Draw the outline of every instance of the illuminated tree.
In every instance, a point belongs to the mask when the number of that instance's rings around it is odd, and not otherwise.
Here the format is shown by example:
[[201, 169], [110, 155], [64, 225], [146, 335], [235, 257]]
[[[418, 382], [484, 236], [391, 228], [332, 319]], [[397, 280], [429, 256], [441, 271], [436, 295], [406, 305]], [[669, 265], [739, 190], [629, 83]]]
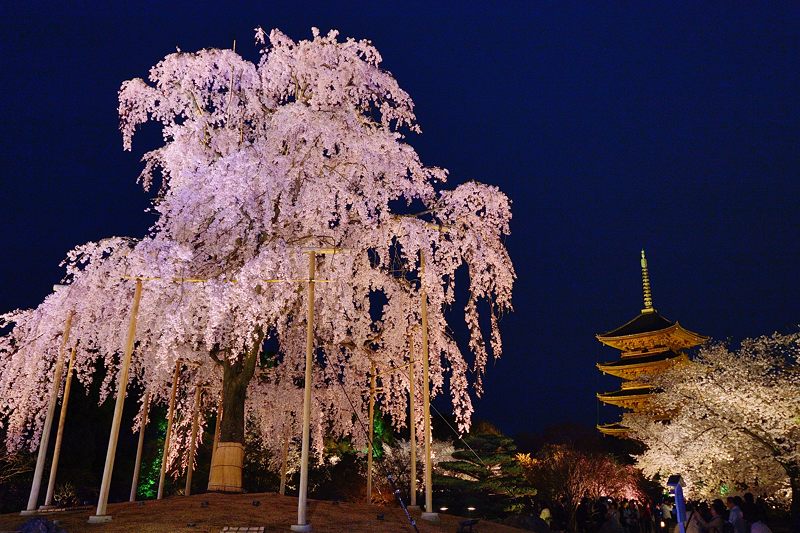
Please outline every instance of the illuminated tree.
[[[275, 450], [300, 405], [298, 382], [302, 380], [308, 249], [339, 249], [343, 252], [319, 257], [315, 304], [318, 371], [314, 372], [314, 425], [318, 448], [323, 432], [360, 438], [346, 397], [354, 398], [361, 413], [371, 364], [383, 369], [402, 366], [412, 337], [416, 353], [421, 353], [419, 300], [423, 289], [429, 302], [432, 393], [443, 394], [446, 377], [459, 426], [466, 431], [472, 411], [467, 374], [474, 373], [476, 394], [482, 391], [481, 379], [489, 354], [502, 354], [497, 318], [511, 309], [511, 291], [515, 274], [501, 237], [509, 233], [509, 200], [496, 188], [471, 181], [452, 190], [436, 190], [448, 177], [444, 169], [424, 166], [402, 135], [418, 131], [411, 98], [380, 65], [381, 57], [369, 41], [339, 40], [336, 31], [323, 36], [315, 29], [311, 40], [294, 41], [275, 29], [256, 66], [229, 49], [170, 54], [150, 70], [149, 83], [136, 78], [121, 85], [119, 112], [125, 149], [130, 149], [136, 127], [152, 119], [162, 126], [164, 145], [146, 154], [140, 180], [146, 190], [161, 183], [152, 209], [158, 217], [148, 236], [139, 240], [115, 238], [78, 247], [69, 255], [65, 288], [49, 296], [37, 309], [3, 315], [3, 324], [13, 329], [0, 340], [0, 420], [5, 419], [10, 449], [30, 438], [37, 442], [64, 316], [75, 311], [72, 338], [78, 341], [76, 371], [84, 385], [91, 381], [98, 360], [107, 368], [101, 399], [117, 388], [118, 352], [128, 319], [134, 276], [147, 278], [141, 302], [132, 375], [158, 401], [165, 403], [176, 359], [187, 363], [179, 404], [186, 410], [193, 385], [223, 383], [222, 442], [244, 442], [245, 413], [252, 412]], [[471, 367], [449, 334], [444, 312], [454, 304], [456, 271], [464, 266], [470, 276], [465, 312], [474, 362]], [[398, 428], [406, 423], [408, 380], [401, 375], [385, 375], [379, 403]], [[276, 345], [276, 364], [264, 369], [258, 364], [265, 341]], [[185, 423], [172, 441], [172, 458], [178, 457], [187, 435]], [[479, 323], [479, 306], [488, 309], [489, 337], [485, 342]], [[204, 395], [203, 413], [215, 406], [213, 395]]]
[[800, 517], [800, 335], [775, 335], [746, 340], [735, 350], [723, 344], [715, 344], [701, 350], [695, 361], [674, 367], [664, 374], [652, 377], [651, 383], [663, 391], [654, 397], [653, 410], [669, 414], [669, 422], [655, 422], [645, 413], [626, 413], [623, 421], [631, 430], [631, 436], [643, 442], [647, 449], [638, 459], [638, 464], [648, 476], [659, 474], [665, 479], [669, 474], [680, 473], [686, 480], [693, 495], [704, 497], [719, 497], [720, 489], [745, 486], [750, 490], [773, 496], [791, 498], [792, 515], [796, 529]]
[[604, 496], [622, 499], [644, 500], [645, 496], [641, 483], [642, 479], [640, 472], [631, 465], [624, 465], [609, 454], [580, 451], [568, 445], [547, 445], [534, 456], [527, 454], [518, 454], [517, 459], [523, 468], [525, 475], [541, 496], [550, 501], [564, 503], [571, 525], [574, 530], [577, 510], [584, 496], [594, 499]]
[[[396, 487], [409, 487], [411, 473], [409, 468], [411, 457], [411, 444], [409, 440], [397, 439], [391, 444], [383, 444], [384, 455], [380, 460], [379, 472], [388, 473], [394, 476]], [[453, 443], [448, 440], [439, 440], [434, 438], [431, 443], [432, 459], [431, 463], [436, 472], [442, 462], [454, 460], [452, 454], [456, 451]], [[375, 479], [376, 485], [380, 486], [384, 492], [390, 492], [394, 489], [383, 475], [376, 475]], [[417, 468], [415, 474], [417, 478], [417, 487], [422, 488], [424, 481], [424, 465], [423, 461], [417, 461]]]

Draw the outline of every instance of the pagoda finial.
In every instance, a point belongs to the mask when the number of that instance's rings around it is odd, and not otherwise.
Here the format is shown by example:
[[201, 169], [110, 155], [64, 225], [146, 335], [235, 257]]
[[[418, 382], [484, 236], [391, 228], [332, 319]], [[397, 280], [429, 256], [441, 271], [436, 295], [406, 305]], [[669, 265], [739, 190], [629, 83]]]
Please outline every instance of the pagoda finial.
[[642, 309], [642, 313], [650, 313], [654, 312], [649, 275], [648, 266], [644, 249], [641, 250], [641, 261], [642, 277], [643, 289], [644, 309]]

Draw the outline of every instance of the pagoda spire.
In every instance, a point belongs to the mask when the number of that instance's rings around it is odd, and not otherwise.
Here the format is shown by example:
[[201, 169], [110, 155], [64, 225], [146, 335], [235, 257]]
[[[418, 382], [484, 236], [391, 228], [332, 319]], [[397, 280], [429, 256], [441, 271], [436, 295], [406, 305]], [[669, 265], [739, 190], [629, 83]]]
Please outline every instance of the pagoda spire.
[[642, 309], [642, 313], [652, 313], [656, 311], [653, 306], [650, 282], [648, 267], [644, 249], [641, 249], [641, 266], [642, 272], [643, 294], [644, 308]]

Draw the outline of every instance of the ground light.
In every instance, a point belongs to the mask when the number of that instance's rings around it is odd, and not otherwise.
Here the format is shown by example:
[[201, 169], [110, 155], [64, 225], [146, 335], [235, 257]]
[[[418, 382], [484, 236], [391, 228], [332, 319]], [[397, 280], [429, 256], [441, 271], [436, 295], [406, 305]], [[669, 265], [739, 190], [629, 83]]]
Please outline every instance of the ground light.
[[448, 510], [450, 508], [446, 507], [442, 507], [441, 506], [440, 511], [444, 512]]

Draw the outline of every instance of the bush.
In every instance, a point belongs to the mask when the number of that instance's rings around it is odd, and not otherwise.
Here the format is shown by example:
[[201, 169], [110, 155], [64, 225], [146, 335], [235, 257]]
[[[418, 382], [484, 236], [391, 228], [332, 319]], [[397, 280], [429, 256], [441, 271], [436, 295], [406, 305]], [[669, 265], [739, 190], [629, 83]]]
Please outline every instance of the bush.
[[66, 533], [66, 531], [58, 526], [56, 522], [50, 521], [44, 518], [38, 517], [29, 520], [22, 525], [19, 531], [21, 533]]

